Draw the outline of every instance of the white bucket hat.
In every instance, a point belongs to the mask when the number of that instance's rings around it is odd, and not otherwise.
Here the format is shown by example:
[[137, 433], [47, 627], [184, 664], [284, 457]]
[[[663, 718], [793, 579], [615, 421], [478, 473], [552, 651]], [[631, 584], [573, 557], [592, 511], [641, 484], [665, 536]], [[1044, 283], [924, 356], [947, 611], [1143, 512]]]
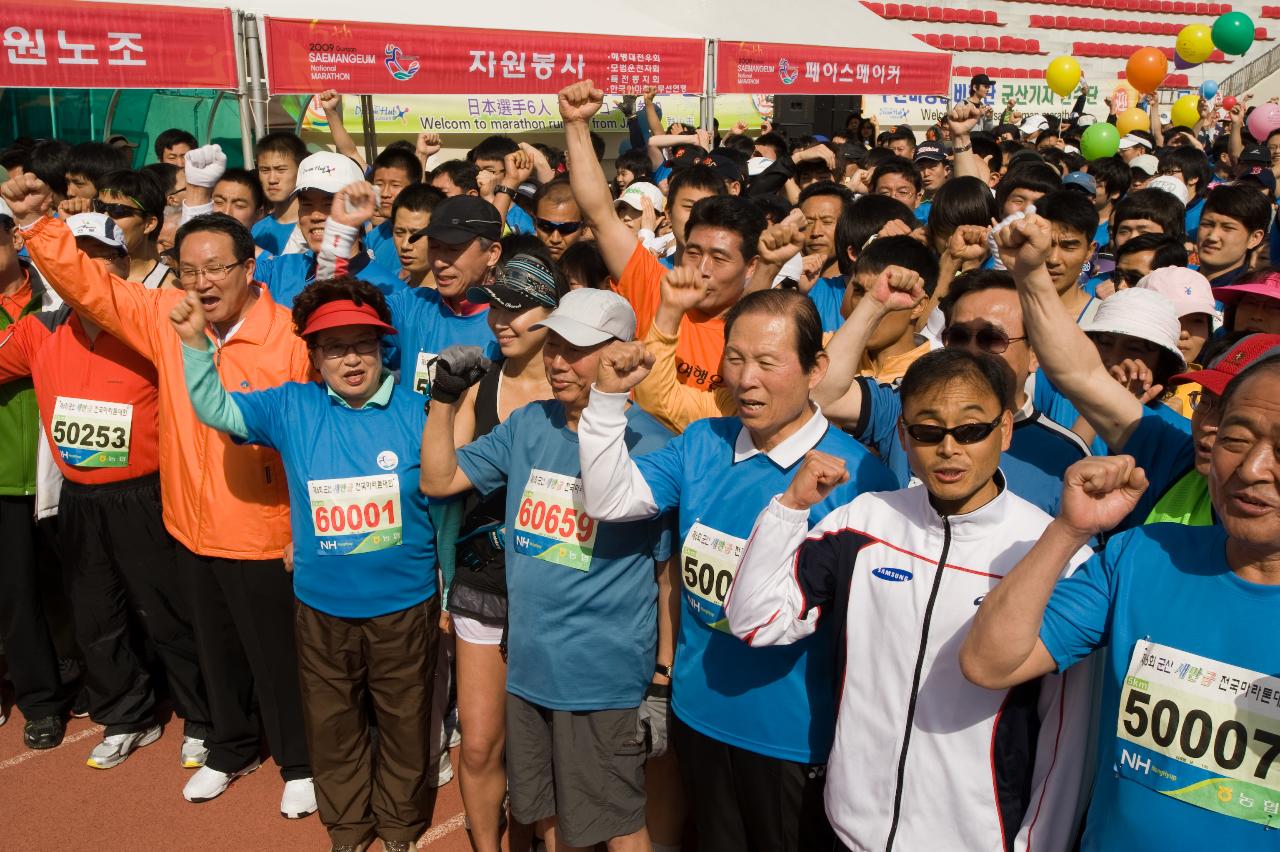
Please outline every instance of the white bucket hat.
[[1181, 369], [1185, 367], [1185, 360], [1178, 346], [1181, 330], [1178, 314], [1173, 302], [1154, 290], [1139, 287], [1121, 290], [1103, 301], [1093, 319], [1081, 327], [1087, 333], [1105, 333], [1126, 335], [1151, 342], [1172, 355]]
[[1159, 175], [1145, 185], [1144, 189], [1159, 189], [1177, 198], [1184, 206], [1188, 203], [1190, 196], [1185, 183], [1177, 177], [1170, 175]]

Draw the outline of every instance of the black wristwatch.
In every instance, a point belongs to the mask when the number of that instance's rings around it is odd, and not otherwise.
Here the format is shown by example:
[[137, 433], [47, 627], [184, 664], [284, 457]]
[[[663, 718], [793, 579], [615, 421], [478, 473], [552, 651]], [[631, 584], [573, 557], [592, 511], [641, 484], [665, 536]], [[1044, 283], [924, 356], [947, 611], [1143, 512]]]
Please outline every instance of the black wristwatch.
[[673, 667], [669, 665], [664, 665], [659, 663], [655, 665], [655, 674], [662, 675], [670, 679], [673, 677]]
[[501, 184], [500, 184], [495, 187], [494, 192], [504, 194], [510, 196], [513, 200], [519, 196], [516, 190]]

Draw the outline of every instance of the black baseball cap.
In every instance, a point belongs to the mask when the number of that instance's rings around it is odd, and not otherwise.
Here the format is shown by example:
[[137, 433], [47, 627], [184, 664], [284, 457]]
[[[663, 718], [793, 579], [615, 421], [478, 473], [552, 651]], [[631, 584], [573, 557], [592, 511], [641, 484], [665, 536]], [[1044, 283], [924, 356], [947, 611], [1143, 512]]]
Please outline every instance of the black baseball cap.
[[1241, 165], [1249, 164], [1264, 165], [1270, 166], [1271, 162], [1271, 157], [1269, 149], [1265, 146], [1261, 145], [1251, 145], [1244, 148], [1237, 162]]
[[945, 162], [948, 158], [948, 151], [943, 145], [937, 142], [927, 141], [918, 144], [915, 152], [914, 161], [919, 161], [924, 160], [938, 162]]
[[501, 216], [494, 205], [477, 196], [459, 195], [444, 199], [433, 209], [429, 225], [409, 236], [409, 241], [413, 242], [424, 236], [454, 245], [468, 242], [478, 236], [495, 242], [501, 239], [503, 223]]
[[994, 86], [995, 82], [985, 73], [975, 75], [971, 79], [970, 86], [986, 85], [987, 86]]
[[476, 303], [496, 304], [510, 310], [521, 311], [540, 306], [553, 310], [558, 304], [555, 275], [540, 259], [533, 255], [522, 253], [516, 255], [498, 266], [490, 283], [469, 288], [466, 295], [469, 302]]

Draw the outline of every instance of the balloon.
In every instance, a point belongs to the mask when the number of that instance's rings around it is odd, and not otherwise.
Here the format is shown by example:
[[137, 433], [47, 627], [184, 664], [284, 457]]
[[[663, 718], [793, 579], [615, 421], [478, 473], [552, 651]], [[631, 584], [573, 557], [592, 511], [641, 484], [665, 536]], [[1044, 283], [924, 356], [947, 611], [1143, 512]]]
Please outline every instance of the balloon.
[[1179, 32], [1175, 47], [1176, 55], [1192, 65], [1200, 64], [1207, 60], [1214, 50], [1214, 40], [1210, 27], [1202, 24], [1192, 24], [1185, 27]]
[[1147, 112], [1137, 107], [1133, 107], [1120, 112], [1117, 116], [1116, 125], [1119, 135], [1125, 135], [1135, 130], [1149, 131], [1149, 117]]
[[1120, 138], [1120, 134], [1116, 126], [1103, 122], [1088, 126], [1081, 138], [1081, 152], [1087, 161], [1103, 159], [1113, 156], [1117, 153]]
[[1217, 93], [1219, 89], [1219, 84], [1213, 80], [1205, 80], [1202, 84], [1200, 90], [1201, 96], [1207, 100], [1212, 99]]
[[1222, 107], [1227, 110], [1230, 110], [1238, 104], [1238, 100], [1233, 96], [1228, 95], [1222, 99]]
[[1173, 63], [1176, 70], [1187, 70], [1198, 66], [1201, 63], [1193, 63], [1189, 62], [1175, 52]]
[[1257, 142], [1263, 143], [1273, 131], [1280, 127], [1280, 105], [1267, 103], [1253, 109], [1246, 120], [1247, 129]]
[[1194, 127], [1199, 120], [1199, 95], [1189, 94], [1181, 97], [1173, 104], [1170, 115], [1172, 125], [1183, 127], [1190, 129]]
[[1126, 79], [1138, 91], [1144, 93], [1154, 92], [1164, 80], [1168, 73], [1168, 59], [1159, 48], [1147, 47], [1135, 51], [1128, 60], [1126, 67]]
[[1248, 16], [1241, 12], [1233, 11], [1222, 15], [1213, 24], [1211, 34], [1213, 44], [1226, 55], [1243, 55], [1248, 51], [1254, 40], [1255, 30], [1254, 24]]
[[1075, 58], [1068, 56], [1058, 56], [1049, 63], [1045, 77], [1048, 87], [1057, 95], [1065, 97], [1073, 92], [1079, 83], [1081, 76], [1081, 67]]

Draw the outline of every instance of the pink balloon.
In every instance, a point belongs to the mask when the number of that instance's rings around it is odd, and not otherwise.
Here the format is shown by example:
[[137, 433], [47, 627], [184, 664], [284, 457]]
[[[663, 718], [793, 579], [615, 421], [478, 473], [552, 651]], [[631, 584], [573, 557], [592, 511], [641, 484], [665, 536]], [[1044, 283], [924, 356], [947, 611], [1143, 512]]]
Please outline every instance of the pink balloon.
[[1280, 127], [1280, 105], [1267, 103], [1255, 108], [1249, 115], [1246, 122], [1249, 132], [1257, 142], [1264, 142], [1270, 133]]

